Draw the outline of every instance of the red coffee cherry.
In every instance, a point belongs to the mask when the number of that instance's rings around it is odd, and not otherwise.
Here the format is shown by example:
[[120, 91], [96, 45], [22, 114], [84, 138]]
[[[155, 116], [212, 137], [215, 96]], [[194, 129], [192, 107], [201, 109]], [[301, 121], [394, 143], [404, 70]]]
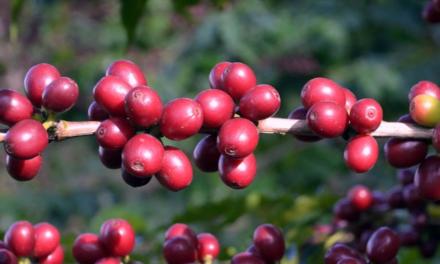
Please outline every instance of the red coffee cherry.
[[394, 259], [398, 252], [400, 245], [399, 237], [394, 231], [387, 227], [381, 227], [374, 232], [368, 241], [367, 248], [367, 254], [370, 260], [379, 263], [386, 263]]
[[164, 257], [168, 264], [175, 264], [194, 263], [197, 258], [197, 251], [189, 241], [183, 237], [175, 237], [171, 239], [164, 242], [163, 253]]
[[218, 149], [221, 153], [230, 157], [237, 158], [243, 158], [251, 154], [255, 150], [258, 143], [259, 136], [258, 135], [258, 129], [252, 122], [247, 119], [241, 118], [234, 118], [224, 123], [220, 130], [218, 134], [217, 141], [217, 145]]
[[264, 119], [272, 116], [276, 114], [280, 107], [281, 101], [280, 96], [278, 92], [273, 86], [265, 84], [261, 84], [250, 90], [240, 99], [239, 106], [241, 116], [256, 122], [256, 121]]
[[427, 1], [422, 13], [424, 20], [430, 23], [439, 23], [440, 21], [440, 11], [433, 1]]
[[391, 166], [398, 168], [407, 168], [418, 164], [423, 161], [426, 156], [428, 152], [428, 144], [421, 140], [412, 140], [396, 138], [391, 138], [385, 143], [384, 148], [385, 157]]
[[143, 186], [147, 184], [151, 181], [152, 177], [138, 177], [133, 175], [122, 169], [122, 171], [121, 175], [125, 183], [126, 183], [132, 187], [139, 187]]
[[11, 264], [18, 264], [17, 258], [12, 252], [5, 248], [1, 248], [0, 251], [0, 263]]
[[224, 61], [217, 64], [213, 67], [209, 74], [209, 83], [211, 88], [222, 89], [223, 89], [222, 84], [222, 78], [221, 80], [222, 75], [225, 70], [231, 63], [229, 62]]
[[348, 198], [353, 206], [358, 210], [360, 211], [364, 211], [370, 208], [373, 204], [373, 199], [371, 191], [366, 187], [362, 185], [357, 185], [350, 189], [350, 190], [348, 194]]
[[126, 113], [131, 122], [136, 126], [139, 127], [147, 128], [151, 126], [156, 125], [159, 123], [162, 114], [163, 106], [162, 101], [158, 93], [153, 89], [147, 86], [138, 86], [128, 92], [125, 99], [125, 107]]
[[60, 245], [58, 245], [55, 250], [48, 255], [38, 260], [40, 264], [63, 264], [64, 262], [64, 251], [62, 246]]
[[344, 159], [347, 166], [352, 170], [358, 173], [363, 173], [368, 171], [373, 168], [377, 161], [379, 154], [379, 150], [377, 142], [372, 136], [366, 135], [358, 135], [349, 140], [344, 152]]
[[415, 186], [418, 188], [420, 195], [426, 199], [433, 200], [435, 201], [440, 200], [440, 157], [433, 155], [425, 159], [419, 166], [416, 172], [414, 180]]
[[260, 259], [264, 259], [263, 258], [261, 254], [255, 246], [254, 244], [250, 244], [252, 245], [248, 247], [246, 251], [247, 252]]
[[264, 224], [257, 227], [254, 232], [253, 237], [253, 243], [258, 251], [266, 261], [270, 262], [277, 261], [281, 260], [284, 254], [285, 250], [285, 244], [283, 235], [281, 231], [276, 226], [269, 224]]
[[425, 204], [423, 198], [422, 198], [418, 189], [414, 184], [410, 184], [408, 185], [403, 187], [403, 188], [402, 192], [406, 207], [410, 208], [411, 209], [417, 209], [423, 207]]
[[106, 250], [111, 256], [123, 257], [130, 254], [135, 246], [135, 234], [133, 229], [131, 225], [126, 220], [122, 219], [109, 219], [102, 224], [99, 235], [99, 240]]
[[383, 117], [383, 112], [382, 108], [378, 102], [373, 99], [368, 98], [362, 99], [356, 102], [351, 109], [349, 118], [351, 127], [359, 133], [364, 134], [372, 132], [378, 128], [382, 121]]
[[104, 148], [111, 149], [122, 149], [127, 142], [135, 133], [134, 129], [131, 126], [129, 122], [124, 119], [120, 118], [110, 118], [100, 123], [100, 124], [95, 134], [98, 142], [100, 146]]
[[98, 152], [101, 163], [106, 167], [110, 169], [117, 169], [121, 167], [122, 161], [122, 150], [120, 149], [107, 149], [100, 146], [99, 147]]
[[[289, 113], [288, 118], [291, 119], [299, 119], [304, 120], [306, 119], [307, 111], [304, 107], [298, 107]], [[322, 138], [318, 136], [300, 135], [292, 135], [296, 138], [301, 141], [308, 142], [315, 142], [321, 140]]]
[[31, 256], [33, 251], [35, 241], [34, 236], [34, 229], [31, 223], [27, 221], [17, 221], [9, 227], [5, 234], [4, 241], [8, 249], [14, 253], [18, 257], [22, 257]]
[[221, 80], [222, 86], [221, 84], [222, 89], [228, 93], [234, 100], [240, 100], [243, 95], [247, 92], [255, 87], [257, 83], [256, 77], [252, 69], [247, 65], [239, 62], [235, 62], [229, 64], [225, 69], [222, 75]]
[[79, 89], [77, 83], [73, 80], [67, 77], [60, 77], [52, 82], [44, 88], [42, 96], [42, 104], [44, 108], [50, 110], [54, 112], [63, 112], [67, 111], [73, 107], [77, 101], [79, 94]]
[[342, 198], [334, 205], [333, 210], [334, 216], [340, 219], [341, 219], [349, 221], [354, 221], [358, 219], [359, 217], [359, 213], [348, 198]]
[[109, 115], [103, 107], [99, 105], [96, 101], [94, 101], [89, 105], [88, 112], [88, 116], [89, 120], [94, 121], [101, 121], [105, 120], [109, 118]]
[[38, 173], [41, 167], [42, 163], [42, 156], [38, 155], [30, 159], [18, 159], [13, 157], [9, 155], [6, 155], [6, 168], [10, 176], [19, 181], [28, 181], [34, 178]]
[[46, 256], [52, 253], [59, 246], [60, 242], [60, 234], [57, 228], [49, 223], [44, 222], [34, 225], [34, 232], [35, 242], [33, 250], [33, 256], [37, 258], [41, 258]]
[[107, 76], [110, 75], [119, 77], [133, 88], [142, 85], [147, 85], [147, 81], [140, 67], [136, 64], [129, 60], [117, 60], [108, 66], [106, 73]]
[[194, 98], [200, 105], [203, 111], [203, 127], [208, 128], [218, 128], [222, 126], [227, 120], [231, 119], [234, 113], [235, 104], [232, 98], [225, 92], [221, 90], [215, 89], [209, 89], [201, 92]]
[[185, 139], [194, 135], [199, 131], [202, 126], [203, 122], [203, 112], [201, 107], [199, 103], [191, 99], [187, 98], [179, 98], [171, 101], [167, 103], [164, 109], [161, 121], [160, 122], [160, 130], [163, 135], [168, 138], [172, 140], [181, 140]]
[[194, 149], [193, 154], [194, 163], [201, 171], [206, 172], [214, 172], [218, 170], [218, 162], [220, 157], [220, 153], [217, 148], [217, 135], [207, 135], [199, 141]]
[[209, 233], [201, 233], [197, 235], [198, 243], [198, 260], [203, 263], [207, 261], [208, 261], [216, 259], [220, 252], [220, 245], [216, 237], [213, 235]]
[[318, 102], [313, 105], [308, 111], [306, 118], [307, 118], [307, 123], [309, 127], [313, 132], [322, 137], [327, 138], [331, 138], [341, 136], [344, 132], [347, 126], [348, 121], [348, 117], [345, 108], [339, 105], [332, 102]]
[[248, 252], [241, 252], [243, 253], [239, 253], [232, 258], [231, 263], [232, 264], [263, 264], [267, 263], [263, 260], [255, 256]]
[[357, 99], [353, 92], [349, 89], [344, 87], [342, 87], [342, 89], [345, 95], [345, 108], [347, 112], [348, 113], [352, 112], [351, 111], [352, 106], [357, 102]]
[[326, 253], [324, 259], [325, 264], [335, 264], [339, 263], [339, 261], [345, 258], [353, 258], [357, 259], [361, 257], [360, 256], [358, 252], [344, 244], [340, 243], [335, 243]]
[[40, 107], [42, 103], [42, 97], [44, 88], [54, 81], [60, 77], [59, 71], [53, 66], [49, 64], [45, 63], [41, 63], [31, 67], [26, 74], [24, 81], [24, 85], [25, 91], [27, 96], [35, 107]]
[[30, 101], [26, 97], [19, 93], [13, 90], [7, 89], [2, 89], [0, 92], [0, 123], [11, 126], [20, 121], [26, 119], [31, 119], [33, 112], [33, 107]]
[[163, 240], [167, 241], [172, 239], [176, 237], [182, 237], [189, 241], [191, 245], [194, 249], [198, 247], [198, 240], [197, 236], [193, 230], [187, 225], [182, 223], [176, 223], [169, 227], [165, 234], [165, 239]]
[[154, 137], [148, 134], [138, 134], [130, 139], [126, 144], [123, 150], [122, 155], [122, 162], [125, 169], [131, 174], [140, 177], [149, 177], [153, 175], [158, 172], [162, 167], [162, 161], [164, 154], [164, 149], [162, 143]]
[[317, 77], [308, 81], [302, 89], [301, 94], [301, 99], [303, 106], [307, 109], [311, 108], [315, 103], [322, 102], [331, 102], [343, 107], [345, 107], [346, 100], [344, 91], [340, 85], [330, 79], [321, 77]]
[[73, 255], [76, 261], [82, 264], [95, 264], [99, 259], [103, 258], [107, 255], [100, 243], [98, 236], [95, 234], [85, 233], [78, 236], [74, 242], [72, 250]]
[[337, 264], [365, 264], [365, 261], [358, 259], [350, 257], [345, 257], [347, 258], [343, 258], [338, 261]]
[[246, 187], [250, 185], [253, 181], [255, 177], [257, 168], [255, 154], [251, 154], [241, 159], [238, 159], [223, 155], [220, 156], [218, 168], [219, 169], [219, 173], [223, 182], [230, 187], [236, 189], [241, 189]]
[[31, 119], [27, 119], [19, 122], [9, 129], [5, 137], [4, 147], [6, 152], [10, 155], [16, 158], [23, 159], [30, 159], [40, 154], [45, 149], [48, 144], [48, 136], [47, 132], [40, 122]]
[[420, 81], [411, 87], [410, 91], [408, 95], [408, 100], [410, 101], [415, 97], [418, 95], [423, 94], [429, 95], [434, 97], [440, 100], [440, 87], [439, 87], [434, 83], [429, 81], [423, 80], [424, 81]]
[[114, 76], [106, 76], [101, 79], [95, 86], [93, 90], [94, 100], [100, 105], [112, 116], [119, 117], [125, 117], [125, 98], [128, 93], [132, 87], [128, 84], [122, 79], [118, 77]]
[[191, 163], [185, 153], [179, 149], [175, 147], [170, 146], [166, 146], [165, 151], [163, 155], [162, 167], [156, 175], [156, 177], [161, 184], [170, 190], [174, 191], [178, 191], [183, 189], [187, 187], [191, 184], [193, 177], [193, 173]]
[[98, 264], [120, 264], [121, 262], [122, 261], [118, 258], [114, 258], [112, 257], [110, 258], [105, 258], [101, 259], [97, 262], [95, 263]]

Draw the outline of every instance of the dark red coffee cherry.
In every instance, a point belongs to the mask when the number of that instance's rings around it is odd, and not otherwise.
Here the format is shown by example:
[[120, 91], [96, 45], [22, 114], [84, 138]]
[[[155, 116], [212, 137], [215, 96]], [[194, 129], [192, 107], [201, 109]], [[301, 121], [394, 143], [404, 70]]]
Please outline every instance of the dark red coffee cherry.
[[429, 81], [423, 80], [424, 81], [420, 81], [411, 87], [410, 91], [408, 95], [408, 100], [410, 101], [415, 97], [418, 95], [423, 94], [429, 95], [434, 97], [440, 100], [440, 87], [439, 87], [434, 83]]
[[401, 243], [402, 246], [416, 246], [420, 240], [420, 233], [416, 230], [413, 228], [409, 228], [404, 230], [399, 231], [398, 236], [399, 234], [399, 239]]
[[120, 149], [107, 149], [100, 146], [99, 147], [98, 151], [99, 155], [99, 158], [102, 164], [106, 167], [110, 169], [117, 169], [121, 167], [122, 161], [122, 150]]
[[421, 140], [412, 140], [396, 138], [391, 138], [385, 143], [384, 148], [385, 157], [391, 166], [398, 168], [405, 168], [413, 166], [418, 164], [423, 161], [426, 156], [428, 152], [428, 144]]
[[130, 139], [126, 144], [123, 150], [122, 155], [122, 162], [125, 169], [131, 174], [135, 176], [142, 177], [150, 177], [159, 171], [162, 167], [162, 161], [164, 153], [164, 149], [162, 144], [159, 140], [152, 136], [148, 134], [138, 134]]
[[230, 187], [236, 189], [242, 189], [250, 185], [253, 181], [256, 175], [257, 168], [256, 159], [254, 154], [251, 154], [243, 158], [238, 159], [223, 155], [220, 156], [218, 167], [219, 173], [223, 182]]
[[128, 92], [133, 88], [122, 79], [116, 76], [106, 76], [101, 79], [95, 86], [93, 90], [94, 100], [100, 105], [112, 116], [119, 117], [125, 117], [125, 98]]
[[250, 244], [252, 245], [248, 247], [246, 251], [247, 252], [260, 259], [264, 259], [263, 258], [261, 254], [255, 246], [254, 244]]
[[34, 225], [34, 232], [35, 242], [33, 250], [33, 256], [37, 258], [42, 258], [49, 255], [56, 250], [60, 243], [60, 234], [57, 228], [49, 223], [44, 222]]
[[241, 118], [234, 118], [224, 123], [220, 130], [218, 134], [217, 141], [217, 145], [218, 149], [221, 153], [230, 157], [237, 158], [243, 158], [251, 154], [255, 149], [258, 143], [259, 136], [258, 135], [258, 129], [252, 122], [247, 119]]
[[18, 257], [22, 257], [31, 256], [32, 254], [35, 242], [34, 235], [34, 229], [31, 223], [27, 221], [17, 221], [9, 227], [5, 234], [4, 241], [8, 249], [14, 253]]
[[125, 99], [125, 107], [126, 113], [131, 122], [136, 126], [139, 127], [147, 128], [151, 126], [156, 125], [159, 123], [162, 114], [163, 106], [162, 101], [159, 95], [155, 90], [150, 87], [146, 86], [138, 86], [128, 92]]
[[322, 137], [327, 138], [331, 138], [341, 136], [344, 132], [347, 126], [348, 122], [348, 118], [347, 113], [344, 107], [335, 103], [331, 102], [317, 102], [309, 109], [306, 117], [308, 126], [313, 132]]
[[348, 258], [353, 258], [358, 259], [360, 256], [358, 252], [346, 245], [341, 243], [335, 243], [326, 253], [324, 259], [325, 264], [337, 264], [341, 259]]
[[347, 166], [352, 170], [358, 173], [364, 173], [368, 171], [373, 168], [377, 161], [379, 154], [379, 149], [378, 144], [374, 137], [367, 135], [359, 135], [350, 139], [345, 149], [344, 154], [344, 159]]
[[403, 195], [403, 191], [402, 187], [398, 186], [395, 186], [387, 192], [387, 198], [386, 196], [387, 202], [391, 208], [404, 208], [405, 206], [405, 201]]
[[60, 77], [59, 71], [53, 66], [49, 64], [45, 63], [41, 63], [31, 67], [26, 74], [24, 81], [24, 85], [25, 91], [27, 96], [35, 107], [40, 107], [42, 103], [42, 97], [44, 88], [54, 81]]
[[225, 92], [221, 90], [215, 89], [209, 89], [201, 92], [194, 98], [200, 105], [203, 111], [203, 127], [208, 128], [218, 128], [222, 126], [227, 120], [231, 119], [234, 113], [235, 104], [232, 98]]
[[152, 177], [138, 177], [131, 174], [122, 169], [122, 173], [121, 174], [124, 181], [126, 183], [132, 187], [139, 187], [143, 186], [147, 184], [151, 181]]
[[265, 224], [258, 226], [255, 230], [253, 234], [253, 243], [258, 251], [266, 261], [270, 262], [277, 261], [281, 260], [284, 254], [285, 250], [285, 244], [283, 235], [281, 231], [276, 226], [269, 224]]
[[182, 237], [175, 237], [165, 241], [163, 249], [163, 254], [166, 261], [170, 264], [177, 264], [194, 263], [197, 258], [197, 250], [186, 238]]
[[106, 71], [106, 76], [110, 75], [119, 77], [133, 88], [142, 85], [147, 85], [147, 81], [140, 67], [136, 64], [129, 60], [118, 60], [110, 64]]
[[56, 249], [48, 255], [38, 260], [40, 264], [63, 264], [64, 262], [64, 251], [62, 246], [60, 245], [58, 245]]
[[214, 172], [218, 170], [218, 162], [220, 157], [220, 153], [217, 148], [217, 135], [207, 135], [199, 141], [194, 149], [193, 153], [193, 157], [195, 165], [202, 171], [207, 172]]
[[358, 259], [350, 257], [345, 257], [347, 258], [343, 258], [338, 261], [337, 264], [364, 264], [365, 262], [365, 261]]
[[301, 93], [301, 99], [303, 106], [307, 109], [311, 108], [315, 103], [322, 102], [331, 102], [345, 108], [346, 99], [345, 97], [345, 93], [341, 86], [335, 82], [327, 78], [318, 77], [308, 81], [303, 87]]
[[409, 184], [411, 185], [404, 186], [402, 192], [406, 207], [410, 208], [410, 209], [414, 208], [415, 209], [422, 207], [424, 205], [424, 201], [420, 194], [418, 188], [413, 184]]
[[5, 264], [18, 264], [18, 262], [17, 258], [14, 253], [5, 248], [1, 248], [0, 251], [0, 263]]
[[419, 251], [423, 258], [428, 259], [433, 258], [436, 254], [438, 246], [438, 241], [435, 239], [429, 239], [426, 241], [422, 241], [424, 242], [419, 243]]
[[101, 121], [105, 120], [109, 118], [109, 115], [103, 107], [99, 105], [96, 101], [94, 101], [89, 105], [88, 112], [88, 116], [89, 120], [94, 121]]
[[33, 112], [33, 107], [30, 101], [26, 97], [19, 93], [13, 90], [7, 89], [2, 89], [0, 92], [0, 123], [6, 125], [11, 126], [20, 121], [26, 119], [31, 119]]
[[424, 20], [430, 23], [439, 23], [440, 21], [440, 11], [438, 7], [434, 5], [433, 1], [427, 1], [422, 13]]
[[198, 239], [196, 234], [188, 225], [181, 223], [176, 223], [169, 227], [165, 233], [165, 239], [163, 240], [167, 241], [172, 239], [176, 237], [184, 237], [185, 239], [189, 241], [193, 248], [197, 248], [198, 246]]
[[174, 140], [182, 140], [192, 136], [198, 133], [203, 123], [203, 112], [201, 107], [199, 103], [191, 99], [187, 98], [179, 98], [171, 101], [167, 103], [164, 109], [162, 117], [160, 123], [160, 130], [163, 135], [168, 138]]
[[29, 159], [34, 157], [38, 155], [45, 149], [48, 144], [48, 136], [47, 132], [41, 123], [37, 121], [31, 119], [27, 119], [19, 122], [9, 129], [5, 137], [4, 147], [6, 152], [10, 155], [16, 158], [23, 159]]
[[103, 258], [99, 260], [99, 261], [95, 263], [98, 264], [120, 264], [121, 262], [122, 261], [118, 258], [110, 257], [106, 257], [108, 258]]
[[221, 78], [221, 85], [222, 89], [228, 93], [234, 100], [240, 100], [245, 94], [247, 92], [255, 87], [257, 83], [256, 77], [252, 69], [247, 65], [243, 63], [237, 62], [233, 62], [235, 63], [231, 63], [225, 68]]
[[420, 195], [426, 199], [433, 200], [435, 201], [440, 200], [440, 157], [433, 155], [425, 159], [419, 166], [416, 172], [414, 180], [415, 186], [418, 188]]
[[222, 89], [223, 89], [222, 84], [222, 78], [221, 80], [222, 75], [225, 70], [231, 63], [229, 62], [224, 61], [217, 64], [212, 68], [209, 74], [209, 83], [211, 88]]
[[[288, 118], [291, 119], [299, 119], [304, 120], [306, 119], [307, 111], [304, 107], [298, 107], [291, 112], [289, 113]], [[299, 140], [306, 142], [313, 142], [321, 140], [322, 138], [318, 136], [302, 135], [292, 135]]]
[[201, 233], [197, 235], [198, 243], [198, 260], [203, 263], [216, 259], [220, 252], [220, 245], [216, 237], [213, 235], [209, 233]]
[[263, 264], [267, 263], [263, 260], [259, 258], [248, 252], [241, 252], [243, 253], [239, 253], [234, 256], [231, 261], [231, 264]]
[[135, 234], [133, 229], [129, 222], [123, 219], [109, 219], [102, 224], [99, 235], [99, 240], [108, 253], [112, 256], [123, 257], [131, 253], [135, 245]]
[[350, 189], [350, 190], [348, 194], [348, 198], [353, 206], [358, 210], [360, 211], [364, 211], [371, 207], [373, 204], [373, 200], [371, 191], [366, 187], [362, 185], [357, 185]]
[[100, 123], [95, 135], [100, 146], [104, 148], [111, 149], [122, 149], [127, 142], [135, 133], [134, 129], [133, 129], [128, 121], [124, 119], [120, 118], [110, 118]]
[[357, 101], [357, 99], [355, 95], [350, 89], [343, 87], [342, 88], [343, 92], [344, 90], [345, 98], [345, 108], [348, 114], [349, 113], [350, 113], [353, 106]]
[[402, 169], [397, 171], [397, 177], [402, 185], [405, 186], [411, 184], [415, 183], [414, 182], [415, 171], [411, 169]]
[[191, 184], [193, 177], [193, 172], [190, 160], [188, 158], [184, 152], [179, 149], [175, 147], [170, 146], [166, 146], [164, 154], [163, 153], [162, 167], [156, 175], [156, 177], [162, 185], [170, 190], [174, 191], [178, 191], [183, 189], [187, 187]]
[[378, 128], [382, 121], [383, 116], [383, 112], [382, 108], [378, 102], [374, 99], [366, 98], [367, 99], [362, 99], [356, 102], [351, 109], [349, 118], [351, 127], [359, 133], [363, 134], [372, 132]]
[[42, 163], [42, 156], [38, 155], [30, 159], [18, 159], [13, 157], [9, 155], [6, 155], [6, 168], [10, 176], [19, 181], [28, 181], [34, 178], [38, 173], [41, 167]]
[[104, 250], [99, 240], [99, 237], [95, 234], [85, 233], [78, 236], [74, 242], [72, 250], [73, 256], [77, 262], [87, 264], [95, 264], [99, 259], [103, 258], [108, 254]]
[[370, 260], [374, 262], [381, 263], [386, 263], [394, 259], [398, 252], [400, 245], [399, 237], [394, 231], [387, 227], [381, 227], [374, 232], [370, 238], [367, 245], [367, 254]]
[[256, 86], [245, 94], [240, 100], [239, 105], [240, 115], [245, 118], [255, 121], [261, 120], [272, 116], [276, 114], [280, 108], [281, 100], [280, 96], [278, 92], [273, 86], [265, 84], [261, 84]]
[[67, 111], [73, 107], [77, 101], [79, 94], [79, 89], [77, 83], [73, 80], [67, 77], [60, 77], [52, 82], [44, 88], [42, 96], [42, 104], [44, 108], [50, 110], [54, 112], [63, 112]]
[[353, 221], [358, 219], [359, 215], [359, 213], [348, 198], [344, 198], [342, 199], [341, 199], [335, 204], [333, 208], [333, 212], [334, 214], [337, 218], [349, 221]]

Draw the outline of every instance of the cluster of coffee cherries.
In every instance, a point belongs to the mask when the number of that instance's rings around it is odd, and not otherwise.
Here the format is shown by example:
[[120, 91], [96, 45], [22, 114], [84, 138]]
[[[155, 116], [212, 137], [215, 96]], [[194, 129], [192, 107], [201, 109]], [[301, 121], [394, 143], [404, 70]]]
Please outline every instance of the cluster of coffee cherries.
[[423, 15], [424, 20], [430, 23], [440, 23], [440, 1], [438, 0], [428, 0], [423, 10], [422, 17]]
[[109, 219], [102, 224], [98, 235], [91, 233], [84, 233], [79, 235], [74, 242], [72, 252], [75, 259], [78, 263], [85, 264], [115, 264], [128, 263], [130, 254], [133, 250], [135, 246], [135, 233], [129, 222], [123, 219]]
[[41, 154], [47, 146], [49, 141], [49, 137], [45, 126], [41, 123], [49, 119], [53, 118], [54, 114], [64, 112], [73, 107], [77, 100], [79, 92], [78, 85], [70, 78], [61, 76], [58, 70], [53, 65], [42, 63], [44, 64], [38, 64], [30, 68], [25, 77], [24, 82], [26, 97], [14, 90], [6, 89], [0, 90], [0, 123], [10, 127], [4, 139], [4, 148], [6, 152], [6, 167], [9, 174], [15, 179], [21, 181], [25, 181], [30, 180], [36, 176], [42, 165], [42, 158]]
[[0, 263], [11, 264], [15, 264], [24, 262], [31, 263], [50, 264], [63, 264], [64, 256], [64, 251], [60, 243], [60, 233], [56, 227], [48, 223], [44, 222], [33, 225], [27, 221], [17, 221], [10, 226], [6, 232], [3, 240], [0, 244]]

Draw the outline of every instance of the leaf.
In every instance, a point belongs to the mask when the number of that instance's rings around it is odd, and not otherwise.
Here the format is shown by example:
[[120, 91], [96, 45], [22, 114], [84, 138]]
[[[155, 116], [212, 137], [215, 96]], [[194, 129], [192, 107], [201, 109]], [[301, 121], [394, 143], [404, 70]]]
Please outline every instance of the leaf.
[[129, 45], [134, 41], [137, 26], [143, 14], [147, 0], [120, 0], [120, 12], [122, 23], [126, 32], [127, 38], [127, 44]]

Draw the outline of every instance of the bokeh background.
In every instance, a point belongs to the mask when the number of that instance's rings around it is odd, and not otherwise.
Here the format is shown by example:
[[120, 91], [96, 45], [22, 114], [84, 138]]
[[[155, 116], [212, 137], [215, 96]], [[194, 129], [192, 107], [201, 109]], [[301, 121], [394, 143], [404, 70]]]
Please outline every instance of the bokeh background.
[[[312, 77], [327, 76], [350, 88], [360, 97], [372, 97], [380, 101], [384, 109], [385, 119], [392, 120], [408, 111], [407, 93], [411, 85], [422, 79], [440, 81], [440, 29], [424, 22], [421, 16], [424, 1], [416, 0], [280, 0], [214, 1], [192, 0], [86, 0], [66, 1], [44, 0], [0, 0], [0, 87], [23, 91], [23, 78], [28, 68], [37, 63], [46, 62], [57, 66], [64, 75], [72, 77], [79, 83], [81, 96], [76, 106], [59, 118], [67, 120], [85, 120], [94, 85], [104, 73], [106, 66], [114, 60], [122, 58], [130, 59], [141, 66], [151, 86], [157, 90], [165, 101], [178, 97], [193, 97], [208, 86], [208, 72], [217, 62], [225, 60], [246, 62], [255, 70], [259, 82], [275, 85], [282, 97], [282, 107], [276, 116], [284, 117], [294, 108], [300, 105], [299, 94], [303, 84]], [[66, 250], [66, 263], [74, 263], [70, 251], [75, 236], [81, 232], [96, 231], [106, 218], [121, 217], [128, 219], [135, 227], [139, 238], [133, 258], [146, 263], [163, 263], [161, 252], [163, 233], [173, 222], [184, 222], [191, 225], [197, 232], [208, 231], [219, 237], [223, 248], [221, 258], [225, 262], [234, 253], [244, 250], [251, 242], [252, 232], [258, 224], [269, 222], [283, 228], [289, 248], [285, 263], [322, 263], [323, 246], [309, 243], [316, 224], [332, 223], [332, 204], [354, 184], [361, 183], [378, 190], [386, 190], [397, 182], [395, 171], [381, 159], [372, 171], [361, 175], [353, 174], [345, 167], [342, 156], [344, 145], [343, 139], [304, 144], [287, 135], [262, 135], [257, 153], [259, 167], [256, 181], [245, 190], [232, 190], [223, 184], [216, 173], [207, 174], [195, 169], [195, 179], [190, 187], [177, 193], [167, 191], [154, 180], [144, 188], [134, 189], [123, 183], [118, 171], [107, 170], [99, 161], [94, 137], [77, 138], [51, 144], [44, 154], [44, 168], [34, 181], [24, 183], [16, 182], [7, 175], [4, 166], [0, 166], [0, 230], [4, 231], [14, 221], [24, 218], [33, 222], [49, 221], [61, 229]], [[400, 255], [400, 263], [424, 263], [416, 250], [403, 250]], [[175, 143], [190, 155], [199, 137]], [[439, 263], [434, 259], [425, 263]]]

